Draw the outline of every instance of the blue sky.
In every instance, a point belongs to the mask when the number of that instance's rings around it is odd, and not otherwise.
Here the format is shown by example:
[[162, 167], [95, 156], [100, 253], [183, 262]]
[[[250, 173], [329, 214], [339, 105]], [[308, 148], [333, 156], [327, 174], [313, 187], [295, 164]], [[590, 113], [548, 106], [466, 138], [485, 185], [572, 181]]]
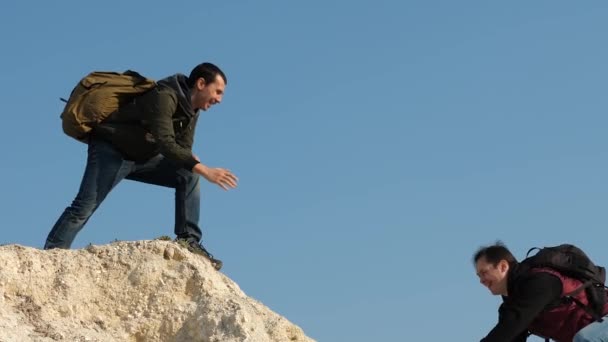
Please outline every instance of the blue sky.
[[[581, 245], [599, 264], [608, 264], [605, 252], [608, 160], [606, 126], [608, 59], [608, 3], [604, 1], [363, 1], [121, 2], [115, 0], [99, 2], [12, 1], [0, 5], [2, 135], [0, 143], [4, 151], [0, 179], [3, 226], [0, 243], [14, 243], [41, 248], [52, 225], [76, 194], [86, 159], [86, 147], [63, 134], [60, 121], [61, 101], [83, 75], [94, 70], [135, 70], [155, 80], [178, 72], [185, 73], [201, 61], [212, 61], [225, 70], [229, 81], [223, 103], [202, 115], [194, 150], [207, 165], [231, 168], [241, 180], [238, 189], [226, 192], [208, 183], [203, 184], [202, 223], [206, 247], [225, 263], [224, 270], [245, 292], [302, 327], [308, 335], [320, 341], [479, 341], [494, 324], [499, 301], [477, 282], [470, 259], [476, 248], [501, 238], [520, 258], [530, 247], [570, 242]], [[109, 196], [74, 242], [74, 248], [120, 240], [143, 240], [173, 234], [173, 197], [172, 190], [124, 181]]]

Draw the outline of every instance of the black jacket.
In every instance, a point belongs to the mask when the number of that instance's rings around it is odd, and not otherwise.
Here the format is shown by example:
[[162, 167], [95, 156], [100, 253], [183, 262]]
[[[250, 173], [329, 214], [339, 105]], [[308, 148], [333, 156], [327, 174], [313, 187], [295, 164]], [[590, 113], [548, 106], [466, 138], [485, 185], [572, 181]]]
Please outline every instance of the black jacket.
[[516, 264], [510, 270], [507, 276], [508, 286], [508, 296], [503, 297], [503, 302], [499, 309], [499, 319], [497, 324], [481, 342], [526, 342], [528, 334], [527, 335], [528, 328], [537, 316], [545, 309], [559, 302], [562, 292], [562, 285], [561, 281], [557, 276], [543, 272], [529, 272], [525, 274], [519, 274]]
[[158, 81], [157, 87], [139, 96], [106, 119], [94, 129], [93, 135], [108, 141], [121, 152], [126, 159], [143, 162], [160, 153], [177, 164], [187, 169], [191, 170], [197, 162], [192, 155], [192, 148], [198, 114], [198, 109], [192, 108], [190, 98], [190, 89], [186, 83], [187, 77], [181, 74], [177, 74]]

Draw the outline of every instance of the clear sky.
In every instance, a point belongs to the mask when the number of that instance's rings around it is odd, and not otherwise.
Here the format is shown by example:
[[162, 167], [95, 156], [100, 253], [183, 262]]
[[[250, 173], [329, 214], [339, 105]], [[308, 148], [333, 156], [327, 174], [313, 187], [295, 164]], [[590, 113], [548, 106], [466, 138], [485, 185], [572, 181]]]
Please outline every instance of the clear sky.
[[[198, 62], [213, 61], [227, 73], [228, 83], [223, 103], [202, 114], [193, 151], [208, 165], [231, 168], [241, 180], [238, 188], [227, 192], [206, 182], [203, 186], [202, 219], [205, 246], [226, 265], [222, 271], [238, 283], [245, 292], [303, 328], [308, 335], [320, 341], [479, 341], [495, 323], [499, 301], [477, 282], [470, 258], [478, 247], [501, 239], [521, 258], [530, 247], [569, 242], [581, 245], [599, 264], [608, 264], [606, 245], [608, 152], [607, 147], [608, 2], [604, 1], [323, 1], [21, 1], [4, 1], [0, 6], [0, 101], [2, 108], [0, 195], [3, 232], [0, 243], [41, 247], [54, 222], [76, 194], [86, 159], [86, 146], [62, 134], [59, 116], [64, 98], [80, 78], [92, 70], [135, 70], [156, 80], [178, 72], [187, 74]], [[120, 240], [142, 240], [173, 234], [173, 192], [169, 189], [125, 181], [114, 190], [77, 237], [74, 248]]]

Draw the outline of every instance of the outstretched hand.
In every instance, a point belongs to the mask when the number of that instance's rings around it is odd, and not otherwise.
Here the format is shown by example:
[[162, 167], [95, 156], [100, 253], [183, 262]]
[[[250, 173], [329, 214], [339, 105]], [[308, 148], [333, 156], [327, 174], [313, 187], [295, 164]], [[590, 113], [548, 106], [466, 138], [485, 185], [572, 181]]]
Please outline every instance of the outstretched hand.
[[237, 186], [238, 178], [229, 170], [221, 168], [207, 168], [202, 174], [205, 179], [212, 183], [216, 184], [221, 187], [225, 190], [229, 190], [229, 188], [236, 188]]

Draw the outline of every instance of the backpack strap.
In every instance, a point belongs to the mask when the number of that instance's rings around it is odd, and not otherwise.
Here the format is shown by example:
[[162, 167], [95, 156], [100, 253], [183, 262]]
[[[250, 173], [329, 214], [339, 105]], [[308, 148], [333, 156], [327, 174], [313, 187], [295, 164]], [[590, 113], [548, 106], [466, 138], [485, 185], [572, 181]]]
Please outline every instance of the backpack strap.
[[593, 284], [593, 280], [587, 280], [587, 281], [583, 283], [576, 289], [568, 293], [564, 294], [564, 297], [568, 298], [569, 297], [573, 298], [574, 300], [574, 297]]
[[535, 250], [541, 251], [540, 250], [542, 249], [538, 247], [534, 247], [532, 248], [531, 248], [527, 251], [526, 256], [526, 258], [529, 257], [531, 252]]

